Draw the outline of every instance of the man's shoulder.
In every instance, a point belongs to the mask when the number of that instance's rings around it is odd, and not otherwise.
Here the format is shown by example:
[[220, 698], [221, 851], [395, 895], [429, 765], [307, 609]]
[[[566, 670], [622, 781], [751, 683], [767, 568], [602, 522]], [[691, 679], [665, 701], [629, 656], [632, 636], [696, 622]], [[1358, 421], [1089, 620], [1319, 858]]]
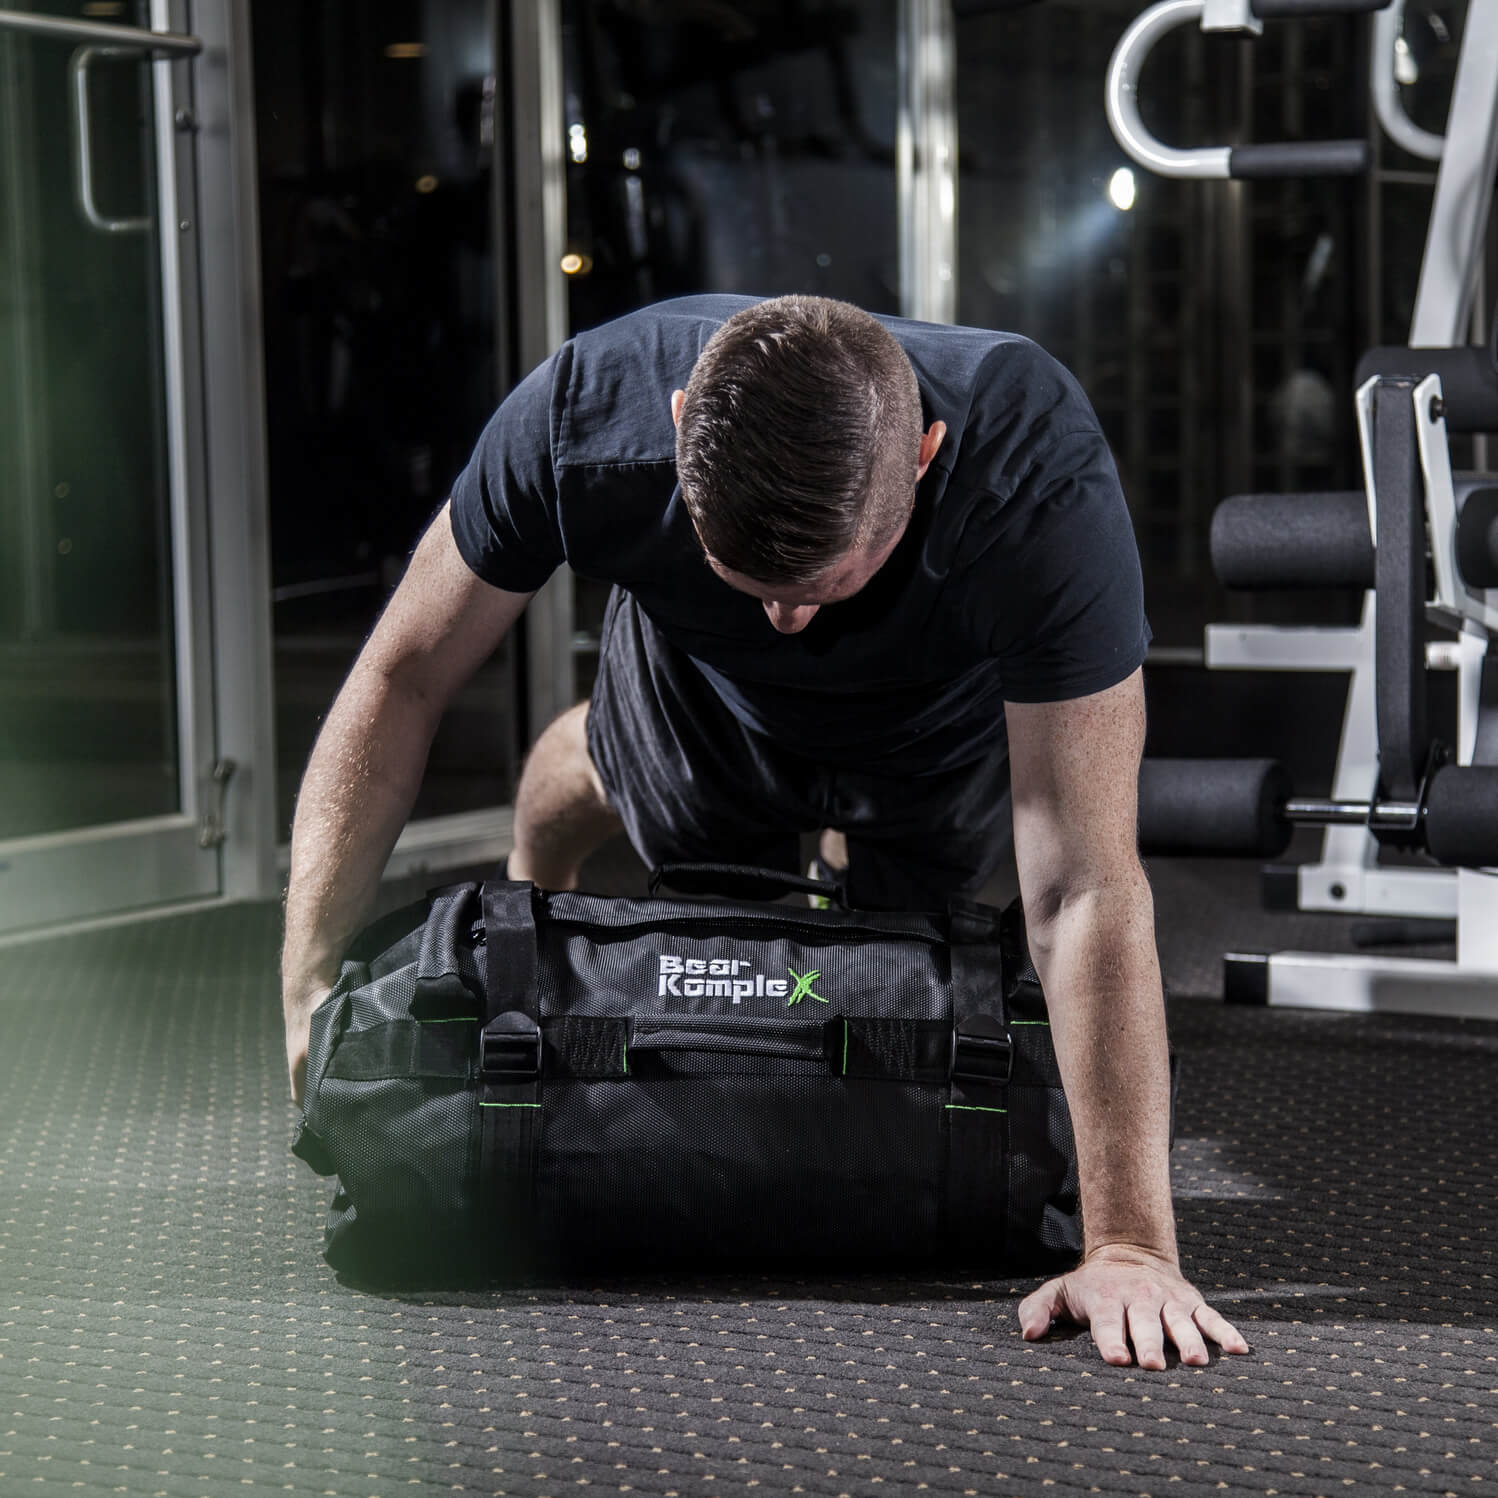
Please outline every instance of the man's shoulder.
[[1063, 364], [1032, 339], [1010, 331], [887, 320], [887, 324], [910, 356], [922, 391], [925, 423], [942, 420], [948, 432], [936, 462], [956, 491], [965, 493], [971, 502], [1003, 502], [1065, 439], [1077, 435], [1098, 436], [1097, 418], [1079, 383]]
[[668, 463], [674, 461], [674, 425], [670, 416], [670, 392], [685, 385], [702, 347], [726, 319], [757, 299], [730, 295], [699, 295], [652, 304], [573, 335], [561, 351], [565, 378], [557, 385], [557, 463], [565, 467]]
[[974, 377], [983, 372], [1007, 377], [1018, 383], [1037, 373], [1055, 373], [1067, 378], [1065, 370], [1054, 357], [1028, 336], [1012, 331], [957, 324], [939, 324], [892, 316], [880, 316], [878, 320], [894, 335], [920, 373], [943, 374], [950, 378]]

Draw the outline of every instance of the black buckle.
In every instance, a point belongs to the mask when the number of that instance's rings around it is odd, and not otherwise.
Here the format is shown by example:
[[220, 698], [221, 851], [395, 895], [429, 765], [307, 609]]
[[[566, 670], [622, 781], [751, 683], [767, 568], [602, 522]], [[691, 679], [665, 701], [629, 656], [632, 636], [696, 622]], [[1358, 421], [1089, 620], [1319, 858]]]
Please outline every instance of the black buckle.
[[516, 1081], [539, 1078], [541, 1072], [542, 1052], [542, 1038], [539, 1026], [533, 1018], [521, 1011], [507, 1011], [492, 1019], [480, 1034], [479, 1059], [480, 1074], [485, 1080]]
[[964, 1021], [961, 1028], [954, 1030], [950, 1072], [951, 1080], [997, 1086], [1007, 1085], [1011, 1077], [1013, 1060], [1013, 1044], [1007, 1029], [993, 1016], [979, 1015]]

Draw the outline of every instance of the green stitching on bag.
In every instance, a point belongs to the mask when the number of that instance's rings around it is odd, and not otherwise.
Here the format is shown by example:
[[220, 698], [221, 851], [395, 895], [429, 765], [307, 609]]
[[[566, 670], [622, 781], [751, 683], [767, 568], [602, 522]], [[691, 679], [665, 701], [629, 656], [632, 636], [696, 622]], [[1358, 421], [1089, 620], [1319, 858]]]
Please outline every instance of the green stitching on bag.
[[538, 1103], [502, 1103], [480, 1102], [479, 1106], [485, 1108], [540, 1108], [542, 1105]]
[[1007, 1114], [1008, 1110], [1004, 1108], [990, 1107], [975, 1105], [965, 1105], [949, 1104], [945, 1107], [950, 1111], [978, 1111], [1002, 1114]]
[[844, 1037], [843, 1056], [842, 1073], [845, 1077], [847, 1073], [848, 1044], [849, 1040], [850, 1024], [846, 1018], [844, 1021]]
[[1013, 1026], [1036, 1026], [1049, 1027], [1049, 1020], [1033, 1020], [1029, 1021], [1017, 1020], [1011, 1020], [1009, 1023]]

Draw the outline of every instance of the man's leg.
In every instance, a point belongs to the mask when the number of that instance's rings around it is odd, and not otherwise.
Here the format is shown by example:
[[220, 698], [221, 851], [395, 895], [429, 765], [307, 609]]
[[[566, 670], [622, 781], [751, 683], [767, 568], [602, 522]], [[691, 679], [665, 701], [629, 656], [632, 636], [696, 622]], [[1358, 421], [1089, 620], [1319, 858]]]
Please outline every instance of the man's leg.
[[978, 897], [980, 892], [1002, 904], [1012, 879], [1012, 839], [1006, 744], [999, 742], [979, 763], [927, 777], [895, 777], [840, 771], [828, 775], [825, 805], [829, 825], [843, 829], [848, 866], [843, 885], [852, 906], [879, 909], [942, 910], [951, 896]]
[[549, 725], [533, 747], [525, 763], [516, 796], [513, 837], [515, 843], [508, 861], [508, 874], [511, 879], [531, 881], [544, 888], [560, 890], [576, 889], [582, 864], [588, 856], [622, 828], [622, 822], [611, 809], [586, 744], [586, 724], [589, 702], [580, 703], [563, 713]]

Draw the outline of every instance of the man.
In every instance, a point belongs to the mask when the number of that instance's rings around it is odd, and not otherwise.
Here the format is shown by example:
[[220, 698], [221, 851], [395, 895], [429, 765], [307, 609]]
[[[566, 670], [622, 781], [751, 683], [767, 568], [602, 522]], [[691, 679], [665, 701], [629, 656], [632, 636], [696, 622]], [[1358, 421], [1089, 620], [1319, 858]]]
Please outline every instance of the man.
[[576, 338], [522, 382], [497, 413], [339, 695], [308, 765], [294, 827], [282, 984], [294, 1094], [301, 1095], [310, 1011], [329, 990], [411, 806], [441, 710], [559, 563], [613, 583], [593, 698], [565, 713], [538, 740], [517, 791], [511, 877], [573, 888], [584, 857], [622, 826], [646, 861], [707, 859], [788, 865], [801, 832], [824, 826], [845, 835], [853, 904], [930, 907], [984, 885], [1009, 831], [1077, 1139], [1086, 1249], [1082, 1266], [1035, 1291], [1018, 1309], [1029, 1339], [1064, 1317], [1086, 1324], [1108, 1362], [1164, 1368], [1167, 1340], [1188, 1364], [1248, 1346], [1179, 1274], [1169, 1185], [1167, 1052], [1150, 894], [1135, 848], [1136, 784], [1145, 723], [1140, 668], [1148, 640], [1137, 554], [1114, 468], [1090, 407], [1070, 376], [1026, 339], [877, 318], [824, 298], [696, 297], [648, 309]]

